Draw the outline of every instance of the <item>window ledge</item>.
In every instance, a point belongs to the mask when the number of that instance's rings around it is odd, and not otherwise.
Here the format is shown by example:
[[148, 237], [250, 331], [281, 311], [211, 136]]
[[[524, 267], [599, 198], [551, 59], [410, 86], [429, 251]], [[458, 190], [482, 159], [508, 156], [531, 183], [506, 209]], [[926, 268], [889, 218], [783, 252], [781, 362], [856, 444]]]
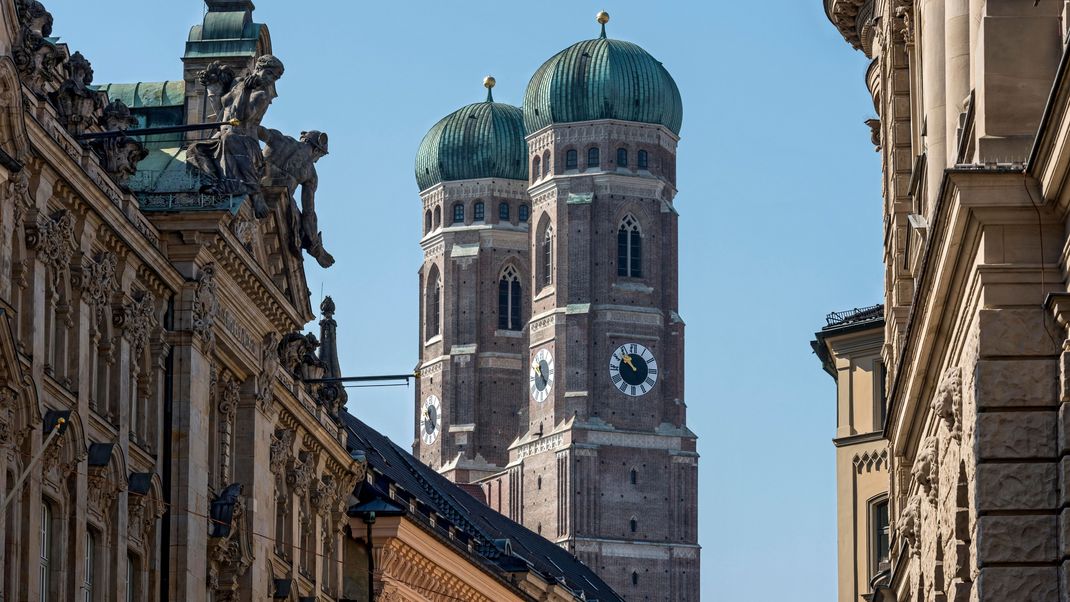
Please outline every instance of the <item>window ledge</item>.
[[510, 338], [523, 338], [524, 334], [524, 329], [518, 330], [513, 330], [497, 329], [495, 332], [495, 336]]
[[427, 340], [424, 344], [425, 348], [438, 343], [442, 342], [442, 336], [443, 335], [439, 334]]
[[639, 281], [625, 281], [623, 282], [612, 282], [612, 288], [629, 292], [652, 293], [654, 288]]
[[533, 301], [538, 301], [549, 297], [556, 293], [554, 285], [549, 285], [539, 290], [541, 291], [534, 297]]

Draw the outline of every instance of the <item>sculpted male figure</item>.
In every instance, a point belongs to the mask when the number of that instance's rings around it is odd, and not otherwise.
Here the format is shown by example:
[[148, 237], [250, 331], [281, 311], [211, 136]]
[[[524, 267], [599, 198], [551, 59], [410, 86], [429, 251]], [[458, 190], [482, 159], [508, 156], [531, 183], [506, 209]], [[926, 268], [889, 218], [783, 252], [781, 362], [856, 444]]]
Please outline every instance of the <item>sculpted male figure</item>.
[[260, 191], [264, 162], [257, 136], [261, 121], [273, 99], [277, 96], [274, 83], [282, 76], [284, 69], [282, 62], [272, 55], [263, 55], [257, 59], [252, 74], [231, 80], [227, 77], [221, 78], [212, 69], [221, 70], [218, 64], [213, 64], [202, 74], [202, 78], [220, 86], [218, 117], [222, 121], [236, 120], [236, 125], [223, 125], [218, 133], [208, 140], [191, 144], [187, 150], [187, 161], [205, 174], [206, 183], [202, 190], [211, 194], [251, 195], [255, 215], [259, 218], [266, 216], [269, 210]]
[[[305, 249], [323, 268], [330, 267], [335, 259], [322, 246], [322, 234], [318, 229], [318, 222], [315, 210], [315, 195], [318, 184], [318, 176], [314, 165], [317, 160], [328, 153], [328, 135], [315, 130], [302, 133], [299, 141], [276, 130], [260, 127], [259, 133], [266, 146], [263, 153], [266, 164], [263, 182], [264, 186], [283, 186], [287, 188], [291, 202], [289, 213], [291, 226], [296, 235], [292, 243], [294, 251]], [[294, 194], [298, 185], [301, 185], [301, 209], [297, 209]]]

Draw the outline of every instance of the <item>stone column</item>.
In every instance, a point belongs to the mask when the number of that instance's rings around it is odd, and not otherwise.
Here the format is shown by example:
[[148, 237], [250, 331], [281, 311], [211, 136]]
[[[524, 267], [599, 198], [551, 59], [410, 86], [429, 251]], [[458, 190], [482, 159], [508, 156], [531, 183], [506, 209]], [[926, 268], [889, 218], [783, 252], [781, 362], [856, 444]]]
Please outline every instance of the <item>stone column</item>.
[[969, 0], [947, 0], [945, 7], [945, 21], [946, 55], [945, 60], [946, 82], [945, 88], [946, 118], [947, 165], [952, 166], [956, 163], [959, 152], [959, 141], [961, 122], [970, 88], [970, 29]]
[[[248, 524], [254, 533], [268, 534], [274, 531], [273, 503], [269, 502], [275, 498], [275, 476], [271, 470], [271, 445], [274, 428], [274, 417], [264, 411], [268, 407], [257, 402], [252, 385], [256, 379], [248, 379], [243, 387], [235, 421], [241, 427], [236, 429], [234, 447], [234, 480], [244, 485], [243, 495], [247, 499], [250, 515]], [[251, 540], [254, 558], [263, 561], [253, 562], [244, 576], [240, 590], [241, 599], [248, 602], [262, 600], [264, 593], [272, 590], [271, 559], [275, 554], [272, 540], [254, 536]]]
[[940, 191], [943, 174], [947, 164], [946, 159], [947, 133], [946, 129], [945, 42], [944, 0], [921, 0], [918, 33], [921, 51], [921, 63], [923, 87], [922, 94], [922, 117], [925, 129], [924, 145], [927, 161], [927, 192], [925, 205], [921, 209], [928, 216]]
[[171, 438], [171, 502], [170, 599], [200, 602], [206, 599], [206, 553], [208, 542], [206, 516], [209, 510], [208, 489], [209, 460], [208, 447], [210, 422], [209, 391], [212, 349], [214, 342], [213, 324], [215, 313], [214, 286], [204, 286], [211, 278], [205, 266], [187, 266], [195, 278], [180, 293], [175, 310], [175, 330], [171, 335], [174, 363]]

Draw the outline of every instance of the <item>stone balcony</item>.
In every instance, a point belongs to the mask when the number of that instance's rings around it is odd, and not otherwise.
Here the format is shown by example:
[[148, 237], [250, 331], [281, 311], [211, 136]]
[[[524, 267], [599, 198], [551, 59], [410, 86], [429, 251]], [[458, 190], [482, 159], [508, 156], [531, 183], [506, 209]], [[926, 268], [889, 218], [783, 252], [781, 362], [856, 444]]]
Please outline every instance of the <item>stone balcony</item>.
[[875, 0], [823, 0], [827, 16], [842, 34], [846, 41], [859, 50], [863, 50], [868, 56], [873, 38], [873, 21]]

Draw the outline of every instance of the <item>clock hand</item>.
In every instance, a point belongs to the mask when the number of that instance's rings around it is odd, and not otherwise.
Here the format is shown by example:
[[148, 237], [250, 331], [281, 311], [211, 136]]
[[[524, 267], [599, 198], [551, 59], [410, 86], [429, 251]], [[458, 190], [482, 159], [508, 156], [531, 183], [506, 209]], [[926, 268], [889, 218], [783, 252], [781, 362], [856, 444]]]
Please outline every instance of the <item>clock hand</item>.
[[622, 361], [628, 365], [632, 371], [637, 371], [636, 367], [631, 358], [631, 354], [623, 354]]

